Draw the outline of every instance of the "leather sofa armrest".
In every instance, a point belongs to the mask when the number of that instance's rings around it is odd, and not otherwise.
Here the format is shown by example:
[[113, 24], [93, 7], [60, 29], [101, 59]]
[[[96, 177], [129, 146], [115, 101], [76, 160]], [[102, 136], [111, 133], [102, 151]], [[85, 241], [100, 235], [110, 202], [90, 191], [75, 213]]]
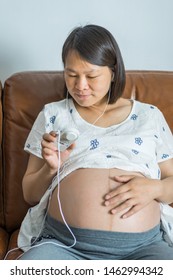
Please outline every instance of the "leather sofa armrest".
[[10, 235], [8, 247], [7, 251], [8, 253], [6, 257], [7, 260], [13, 260], [18, 259], [18, 258], [23, 252], [22, 250], [18, 248], [17, 244], [17, 240], [19, 232], [18, 228], [17, 230], [16, 230]]

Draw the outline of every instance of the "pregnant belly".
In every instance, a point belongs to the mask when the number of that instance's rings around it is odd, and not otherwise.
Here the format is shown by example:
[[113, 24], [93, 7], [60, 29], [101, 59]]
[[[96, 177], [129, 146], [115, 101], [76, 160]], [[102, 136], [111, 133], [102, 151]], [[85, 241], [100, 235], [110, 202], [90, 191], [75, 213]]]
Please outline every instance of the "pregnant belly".
[[[133, 232], [142, 232], [151, 229], [160, 222], [160, 208], [158, 202], [154, 201], [135, 214], [128, 218], [122, 220], [122, 215], [128, 210], [126, 209], [119, 213], [113, 214], [110, 211], [113, 206], [109, 207], [104, 205], [104, 198], [107, 193], [119, 185], [113, 178], [116, 175], [131, 174], [139, 176], [143, 176], [139, 173], [135, 173], [124, 171], [117, 169], [78, 169], [63, 179], [60, 184], [59, 195], [63, 214], [67, 223], [72, 226], [82, 228], [106, 230], [112, 231]], [[56, 187], [52, 195], [48, 212], [51, 216], [59, 221], [63, 221], [57, 197], [58, 197], [57, 189]]]

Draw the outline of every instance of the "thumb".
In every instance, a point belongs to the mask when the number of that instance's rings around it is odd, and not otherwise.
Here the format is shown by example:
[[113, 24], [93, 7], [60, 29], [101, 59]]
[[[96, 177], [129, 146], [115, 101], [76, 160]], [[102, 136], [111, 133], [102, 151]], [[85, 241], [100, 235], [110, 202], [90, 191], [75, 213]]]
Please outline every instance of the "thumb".
[[72, 143], [66, 150], [62, 152], [64, 157], [68, 157], [69, 155], [75, 147], [75, 143]]
[[72, 143], [68, 148], [67, 150], [69, 153], [72, 152], [72, 151], [75, 147], [76, 146], [75, 143]]
[[118, 176], [114, 176], [115, 181], [125, 183], [131, 180], [134, 176], [132, 175], [116, 175]]

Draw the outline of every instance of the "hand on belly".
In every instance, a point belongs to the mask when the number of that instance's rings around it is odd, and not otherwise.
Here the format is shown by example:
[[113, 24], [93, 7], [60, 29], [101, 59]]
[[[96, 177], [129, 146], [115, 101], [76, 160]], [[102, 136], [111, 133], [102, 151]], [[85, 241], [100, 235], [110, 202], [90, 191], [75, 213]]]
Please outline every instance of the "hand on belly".
[[155, 201], [156, 195], [155, 187], [157, 187], [158, 181], [159, 180], [152, 180], [138, 174], [133, 174], [135, 175], [128, 175], [114, 176], [114, 181], [118, 183], [120, 185], [118, 185], [105, 196], [105, 205], [111, 207], [112, 205], [111, 213], [113, 214], [118, 213], [122, 211], [125, 211], [121, 218], [127, 218], [133, 215], [151, 203]]

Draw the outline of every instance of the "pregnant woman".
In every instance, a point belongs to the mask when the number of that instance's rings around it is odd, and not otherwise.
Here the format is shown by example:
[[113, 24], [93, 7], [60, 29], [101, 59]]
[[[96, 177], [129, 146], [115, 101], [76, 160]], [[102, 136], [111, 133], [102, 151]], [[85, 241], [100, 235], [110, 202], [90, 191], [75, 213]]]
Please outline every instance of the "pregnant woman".
[[[112, 34], [103, 27], [94, 25], [87, 25], [73, 29], [63, 45], [62, 56], [66, 89], [63, 100], [45, 105], [43, 109], [39, 114], [26, 141], [25, 149], [30, 155], [27, 169], [23, 179], [23, 191], [25, 200], [33, 206], [29, 210], [22, 224], [19, 235], [18, 246], [25, 252], [19, 259], [65, 259], [69, 260], [124, 259], [134, 260], [139, 259], [173, 259], [173, 250], [163, 238], [160, 217], [160, 202], [169, 204], [173, 202], [173, 140], [171, 132], [160, 110], [152, 105], [122, 98], [125, 82], [125, 69], [119, 48]], [[62, 132], [77, 131], [78, 138], [64, 151], [60, 151], [60, 140]]]

